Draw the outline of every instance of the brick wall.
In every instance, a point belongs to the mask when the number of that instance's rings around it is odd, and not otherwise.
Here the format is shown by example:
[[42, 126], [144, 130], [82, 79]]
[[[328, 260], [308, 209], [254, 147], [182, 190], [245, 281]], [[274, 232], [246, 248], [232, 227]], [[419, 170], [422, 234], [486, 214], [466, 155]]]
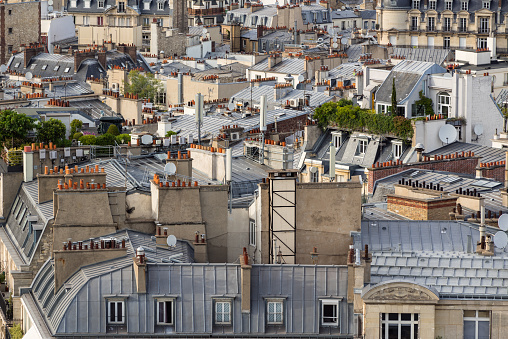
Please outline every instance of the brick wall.
[[387, 195], [387, 210], [408, 218], [412, 220], [450, 220], [449, 214], [456, 205], [457, 197], [436, 199], [429, 200], [425, 199], [409, 198], [401, 196], [391, 195]]
[[495, 165], [497, 166], [487, 167], [482, 167], [477, 170], [481, 172], [481, 176], [485, 178], [489, 178], [504, 183], [505, 167], [504, 165]]
[[413, 169], [418, 169], [435, 170], [476, 175], [476, 167], [478, 164], [479, 157], [473, 157], [464, 157], [449, 159], [435, 160], [391, 166], [371, 168], [368, 169], [368, 192], [372, 194], [375, 182], [388, 176], [399, 173], [406, 170]]
[[[38, 43], [40, 40], [40, 27], [41, 23], [40, 16], [40, 2], [23, 2], [21, 3], [14, 3], [2, 5], [1, 14], [1, 18], [2, 22], [0, 23], [1, 29], [1, 47], [2, 53], [0, 57], [1, 59], [1, 63], [8, 61], [11, 55], [8, 54], [8, 46], [12, 46], [13, 50], [19, 51], [22, 44], [27, 45], [31, 43]], [[12, 28], [12, 33], [9, 33], [9, 28]]]

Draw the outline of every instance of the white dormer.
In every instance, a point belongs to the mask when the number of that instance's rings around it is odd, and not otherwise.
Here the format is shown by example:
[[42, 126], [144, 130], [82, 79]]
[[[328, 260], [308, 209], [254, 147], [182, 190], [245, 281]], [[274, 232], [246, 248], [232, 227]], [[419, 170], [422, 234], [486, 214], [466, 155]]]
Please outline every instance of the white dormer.
[[72, 8], [76, 8], [77, 6], [77, 0], [71, 0], [70, 3], [70, 7]]
[[91, 0], [84, 0], [84, 8], [90, 8], [90, 6]]
[[144, 1], [143, 4], [143, 9], [146, 10], [150, 10], [150, 5], [151, 1], [150, 0], [148, 1]]
[[392, 143], [392, 150], [393, 158], [396, 160], [400, 159], [400, 158], [402, 155], [402, 141], [400, 140], [393, 140]]

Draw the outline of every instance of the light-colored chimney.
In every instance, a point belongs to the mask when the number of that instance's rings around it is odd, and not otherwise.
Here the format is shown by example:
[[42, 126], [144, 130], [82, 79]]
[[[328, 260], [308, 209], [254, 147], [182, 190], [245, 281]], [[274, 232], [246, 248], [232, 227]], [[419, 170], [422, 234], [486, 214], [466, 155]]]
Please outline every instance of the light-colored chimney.
[[422, 154], [424, 150], [424, 148], [423, 144], [419, 143], [415, 146], [415, 149], [417, 153], [417, 162], [422, 162], [423, 160], [423, 156]]
[[146, 261], [144, 249], [140, 246], [136, 251], [136, 257], [133, 258], [133, 269], [134, 269], [137, 293], [146, 293]]
[[241, 269], [241, 313], [250, 313], [251, 289], [251, 271], [252, 267], [249, 263], [249, 257], [245, 246], [243, 249], [243, 253], [240, 257]]
[[336, 150], [334, 145], [332, 141], [330, 144], [330, 156], [329, 173], [330, 181], [335, 181], [335, 156]]
[[23, 178], [24, 182], [28, 182], [33, 180], [34, 159], [34, 155], [32, 151], [31, 146], [26, 146], [24, 147], [23, 156]]

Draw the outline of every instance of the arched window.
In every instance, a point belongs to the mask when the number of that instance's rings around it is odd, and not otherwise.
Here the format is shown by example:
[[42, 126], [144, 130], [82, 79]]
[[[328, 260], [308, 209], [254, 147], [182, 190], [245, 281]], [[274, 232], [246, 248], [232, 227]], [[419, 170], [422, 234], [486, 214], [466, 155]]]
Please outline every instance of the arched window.
[[451, 97], [448, 93], [444, 92], [439, 92], [438, 95], [437, 99], [438, 105], [438, 114], [443, 114], [446, 118], [451, 112]]

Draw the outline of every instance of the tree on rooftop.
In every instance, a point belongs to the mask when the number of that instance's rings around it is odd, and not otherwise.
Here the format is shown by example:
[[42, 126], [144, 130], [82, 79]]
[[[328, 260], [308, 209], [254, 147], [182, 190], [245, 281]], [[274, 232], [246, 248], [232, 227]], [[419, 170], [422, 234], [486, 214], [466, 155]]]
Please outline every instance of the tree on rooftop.
[[66, 128], [65, 124], [59, 120], [53, 118], [49, 118], [51, 119], [45, 121], [41, 121], [37, 126], [37, 136], [38, 140], [46, 143], [53, 142], [55, 143], [60, 140], [65, 138]]
[[83, 123], [81, 120], [77, 119], [73, 119], [70, 124], [71, 130], [70, 129], [70, 134], [72, 137], [75, 133], [80, 132], [83, 125]]
[[8, 142], [10, 143], [9, 147], [15, 147], [25, 142], [28, 132], [34, 128], [34, 119], [25, 115], [26, 114], [20, 114], [12, 110], [5, 110], [0, 112], [0, 141], [4, 143]]
[[395, 78], [394, 76], [392, 83], [391, 104], [392, 102], [392, 115], [398, 115], [397, 108], [396, 90], [395, 83]]
[[162, 85], [161, 81], [155, 78], [154, 74], [150, 73], [142, 73], [136, 70], [129, 71], [129, 73], [127, 82], [124, 83], [124, 93], [137, 94], [141, 98], [146, 98], [151, 99], [153, 102], [157, 94], [162, 89]]

